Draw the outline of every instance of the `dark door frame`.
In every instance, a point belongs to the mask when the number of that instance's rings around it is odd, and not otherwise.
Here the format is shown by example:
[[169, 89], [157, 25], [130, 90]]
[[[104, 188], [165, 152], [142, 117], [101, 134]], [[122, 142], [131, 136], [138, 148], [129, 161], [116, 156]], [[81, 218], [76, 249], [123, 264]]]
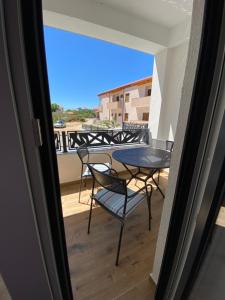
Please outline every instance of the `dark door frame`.
[[40, 120], [40, 127], [43, 144], [39, 149], [43, 179], [47, 201], [48, 215], [50, 223], [53, 244], [57, 267], [58, 275], [63, 299], [68, 300], [73, 299], [66, 245], [66, 241], [64, 228], [59, 181], [56, 152], [55, 149], [53, 124], [51, 112], [50, 97], [48, 82], [47, 67], [45, 53], [42, 12], [42, 1], [34, 0], [24, 1], [18, 0], [21, 17], [21, 23], [23, 34], [26, 65], [29, 79], [29, 86], [31, 98], [31, 103], [35, 118]]
[[214, 156], [202, 202], [196, 222], [196, 226], [190, 248], [176, 292], [174, 300], [187, 299], [189, 296], [203, 261], [208, 247], [211, 241], [211, 237], [214, 229], [216, 220], [221, 206], [224, 200], [225, 192], [225, 134], [224, 136], [225, 128], [225, 113], [224, 115], [215, 151]]

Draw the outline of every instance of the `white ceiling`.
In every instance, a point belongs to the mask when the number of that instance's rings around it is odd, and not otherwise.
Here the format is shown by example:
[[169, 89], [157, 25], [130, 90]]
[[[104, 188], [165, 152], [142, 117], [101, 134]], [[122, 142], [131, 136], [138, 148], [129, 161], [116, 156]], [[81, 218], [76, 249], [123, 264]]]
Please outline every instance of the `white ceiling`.
[[147, 21], [151, 21], [157, 24], [161, 24], [162, 25], [170, 28], [180, 23], [185, 21], [186, 18], [191, 16], [192, 10], [193, 0], [91, 0], [99, 5], [108, 6], [114, 9], [134, 16], [139, 17]]
[[174, 47], [188, 39], [189, 37], [191, 21], [192, 0], [62, 0], [43, 0], [43, 8], [44, 24], [50, 26], [77, 33], [82, 34], [113, 43], [123, 45], [127, 47], [154, 54], [168, 47]]

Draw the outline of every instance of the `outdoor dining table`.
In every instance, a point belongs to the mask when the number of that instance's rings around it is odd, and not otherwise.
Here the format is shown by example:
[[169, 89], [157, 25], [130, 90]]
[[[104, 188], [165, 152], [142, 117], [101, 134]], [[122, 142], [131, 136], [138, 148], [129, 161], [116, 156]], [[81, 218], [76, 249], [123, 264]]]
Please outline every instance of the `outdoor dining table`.
[[[123, 164], [123, 165], [131, 175], [131, 179], [135, 178], [143, 181], [146, 183], [148, 179], [152, 178], [157, 188], [164, 198], [164, 194], [159, 186], [159, 182], [157, 183], [153, 177], [156, 172], [162, 169], [170, 168], [171, 152], [164, 150], [155, 148], [151, 148], [149, 145], [144, 147], [140, 147], [117, 150], [112, 153], [112, 157], [117, 161]], [[133, 172], [126, 166], [136, 167], [138, 171]], [[145, 179], [141, 179], [140, 175], [145, 175]]]

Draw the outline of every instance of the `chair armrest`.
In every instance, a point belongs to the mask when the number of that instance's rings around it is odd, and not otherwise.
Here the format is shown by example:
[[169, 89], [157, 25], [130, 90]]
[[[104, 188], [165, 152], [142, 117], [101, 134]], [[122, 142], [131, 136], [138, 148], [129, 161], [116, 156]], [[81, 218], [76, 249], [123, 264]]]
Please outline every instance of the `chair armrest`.
[[[110, 175], [116, 176], [119, 177], [119, 176], [118, 172], [114, 169], [110, 167], [106, 164], [101, 162], [96, 162], [92, 164], [104, 165], [107, 169], [108, 170], [102, 171], [102, 173], [109, 172], [110, 170]], [[86, 163], [85, 163], [86, 165], [88, 164]]]
[[110, 170], [112, 174], [117, 176], [118, 178], [119, 176], [119, 175], [117, 171], [115, 169], [111, 168], [110, 168]]
[[[91, 156], [97, 155], [100, 156], [98, 155], [103, 156], [103, 155], [107, 157], [108, 157], [110, 163], [112, 166], [112, 160], [111, 156], [107, 153], [97, 152], [93, 152], [95, 153], [89, 153], [89, 163], [91, 163], [90, 160]], [[96, 163], [95, 161], [94, 163]]]
[[131, 198], [135, 196], [142, 191], [146, 189], [147, 186], [147, 190], [149, 186], [151, 190], [152, 193], [152, 185], [151, 184], [147, 184], [147, 185], [141, 188], [137, 191], [127, 196], [127, 198]]
[[107, 171], [112, 169], [105, 163], [94, 161], [96, 162], [91, 162], [85, 163], [83, 164], [88, 166], [88, 164], [93, 165], [103, 165], [108, 169], [105, 171], [102, 172], [104, 173], [105, 172], [109, 172]]

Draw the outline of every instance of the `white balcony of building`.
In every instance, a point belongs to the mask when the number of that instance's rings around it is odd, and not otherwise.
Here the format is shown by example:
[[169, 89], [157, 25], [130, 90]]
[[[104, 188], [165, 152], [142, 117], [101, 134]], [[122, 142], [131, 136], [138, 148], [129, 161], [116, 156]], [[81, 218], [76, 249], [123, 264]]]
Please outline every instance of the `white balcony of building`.
[[148, 96], [143, 97], [133, 98], [131, 101], [131, 106], [134, 107], [149, 107], [150, 103], [150, 98], [152, 97]]
[[121, 104], [120, 102], [116, 101], [112, 102], [111, 102], [107, 104], [107, 108], [111, 110], [121, 110], [122, 109]]

